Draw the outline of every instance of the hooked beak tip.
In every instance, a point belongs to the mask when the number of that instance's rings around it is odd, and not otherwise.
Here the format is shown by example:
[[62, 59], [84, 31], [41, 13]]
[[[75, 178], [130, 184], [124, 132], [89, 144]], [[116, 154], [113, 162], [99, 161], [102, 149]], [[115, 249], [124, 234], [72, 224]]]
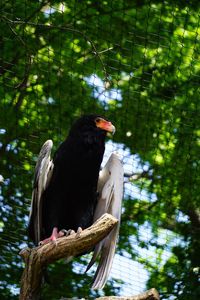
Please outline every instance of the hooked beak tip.
[[115, 134], [116, 130], [115, 126], [113, 125], [112, 124], [111, 133], [114, 135]]

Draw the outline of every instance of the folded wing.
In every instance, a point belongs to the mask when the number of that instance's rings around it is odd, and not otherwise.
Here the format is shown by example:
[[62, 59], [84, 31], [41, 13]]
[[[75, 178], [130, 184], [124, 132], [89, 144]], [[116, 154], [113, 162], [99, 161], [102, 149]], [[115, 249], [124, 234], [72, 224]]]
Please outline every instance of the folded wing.
[[52, 140], [47, 140], [43, 145], [39, 154], [38, 160], [36, 165], [34, 177], [33, 191], [32, 196], [31, 209], [29, 217], [29, 225], [28, 229], [30, 238], [33, 240], [36, 245], [40, 242], [41, 238], [42, 224], [42, 194], [48, 185], [50, 179], [52, 174], [53, 168], [53, 163], [50, 158], [53, 145], [53, 144]]
[[118, 219], [118, 223], [115, 227], [106, 238], [96, 245], [94, 251], [93, 256], [88, 266], [86, 272], [93, 265], [97, 257], [100, 255], [100, 261], [97, 270], [95, 274], [92, 289], [102, 289], [106, 283], [112, 264], [114, 256], [119, 230], [121, 215], [121, 208], [123, 193], [123, 174], [124, 176], [123, 167], [121, 161], [118, 155], [113, 153], [110, 157], [108, 161], [105, 166], [100, 173], [99, 177], [98, 186], [99, 197], [94, 216], [94, 222], [101, 216], [105, 213], [109, 213]]

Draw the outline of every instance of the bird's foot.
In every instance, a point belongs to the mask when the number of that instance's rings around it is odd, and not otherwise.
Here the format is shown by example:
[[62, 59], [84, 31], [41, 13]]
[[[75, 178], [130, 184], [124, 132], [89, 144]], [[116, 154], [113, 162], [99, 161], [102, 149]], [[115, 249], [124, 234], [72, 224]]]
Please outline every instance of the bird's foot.
[[43, 240], [39, 242], [39, 245], [43, 245], [48, 243], [51, 242], [56, 242], [57, 238], [61, 237], [60, 232], [58, 232], [58, 228], [56, 227], [54, 227], [52, 233], [50, 237]]
[[79, 238], [81, 234], [82, 230], [83, 231], [81, 227], [78, 227], [77, 232], [75, 232], [75, 231], [71, 229], [67, 230], [63, 229], [59, 231], [57, 227], [54, 227], [52, 233], [50, 237], [43, 240], [39, 242], [39, 245], [43, 245], [49, 243], [49, 242], [53, 242], [56, 243], [58, 238], [66, 236], [68, 236], [76, 234], [75, 238]]
[[83, 230], [81, 229], [83, 228], [79, 227], [78, 228], [76, 232], [75, 231], [71, 229], [67, 230], [63, 229], [60, 231], [59, 231], [58, 235], [59, 233], [59, 237], [68, 236], [76, 234], [76, 236], [74, 237], [78, 238]]

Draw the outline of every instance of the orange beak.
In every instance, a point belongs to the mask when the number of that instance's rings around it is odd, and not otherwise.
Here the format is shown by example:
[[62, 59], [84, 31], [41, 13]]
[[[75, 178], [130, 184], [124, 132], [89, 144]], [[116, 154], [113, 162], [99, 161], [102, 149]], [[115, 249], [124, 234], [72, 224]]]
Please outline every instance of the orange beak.
[[97, 127], [102, 129], [113, 134], [115, 133], [115, 127], [111, 122], [104, 120], [106, 119], [101, 118], [97, 118], [95, 122], [96, 122], [96, 125]]

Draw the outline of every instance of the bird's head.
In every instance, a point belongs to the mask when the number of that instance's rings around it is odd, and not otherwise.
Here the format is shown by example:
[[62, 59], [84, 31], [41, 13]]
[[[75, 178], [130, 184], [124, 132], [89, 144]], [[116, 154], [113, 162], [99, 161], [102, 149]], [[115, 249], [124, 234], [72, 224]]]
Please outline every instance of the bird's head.
[[111, 122], [100, 116], [96, 116], [98, 117], [94, 117], [94, 120], [96, 127], [100, 129], [101, 130], [105, 130], [103, 131], [109, 132], [113, 134], [115, 133], [115, 127]]
[[77, 129], [81, 132], [85, 131], [86, 132], [90, 130], [92, 131], [101, 132], [105, 135], [107, 132], [110, 133], [114, 134], [115, 132], [115, 128], [113, 124], [110, 121], [99, 115], [84, 115], [78, 119], [75, 123], [72, 128], [77, 130]]

